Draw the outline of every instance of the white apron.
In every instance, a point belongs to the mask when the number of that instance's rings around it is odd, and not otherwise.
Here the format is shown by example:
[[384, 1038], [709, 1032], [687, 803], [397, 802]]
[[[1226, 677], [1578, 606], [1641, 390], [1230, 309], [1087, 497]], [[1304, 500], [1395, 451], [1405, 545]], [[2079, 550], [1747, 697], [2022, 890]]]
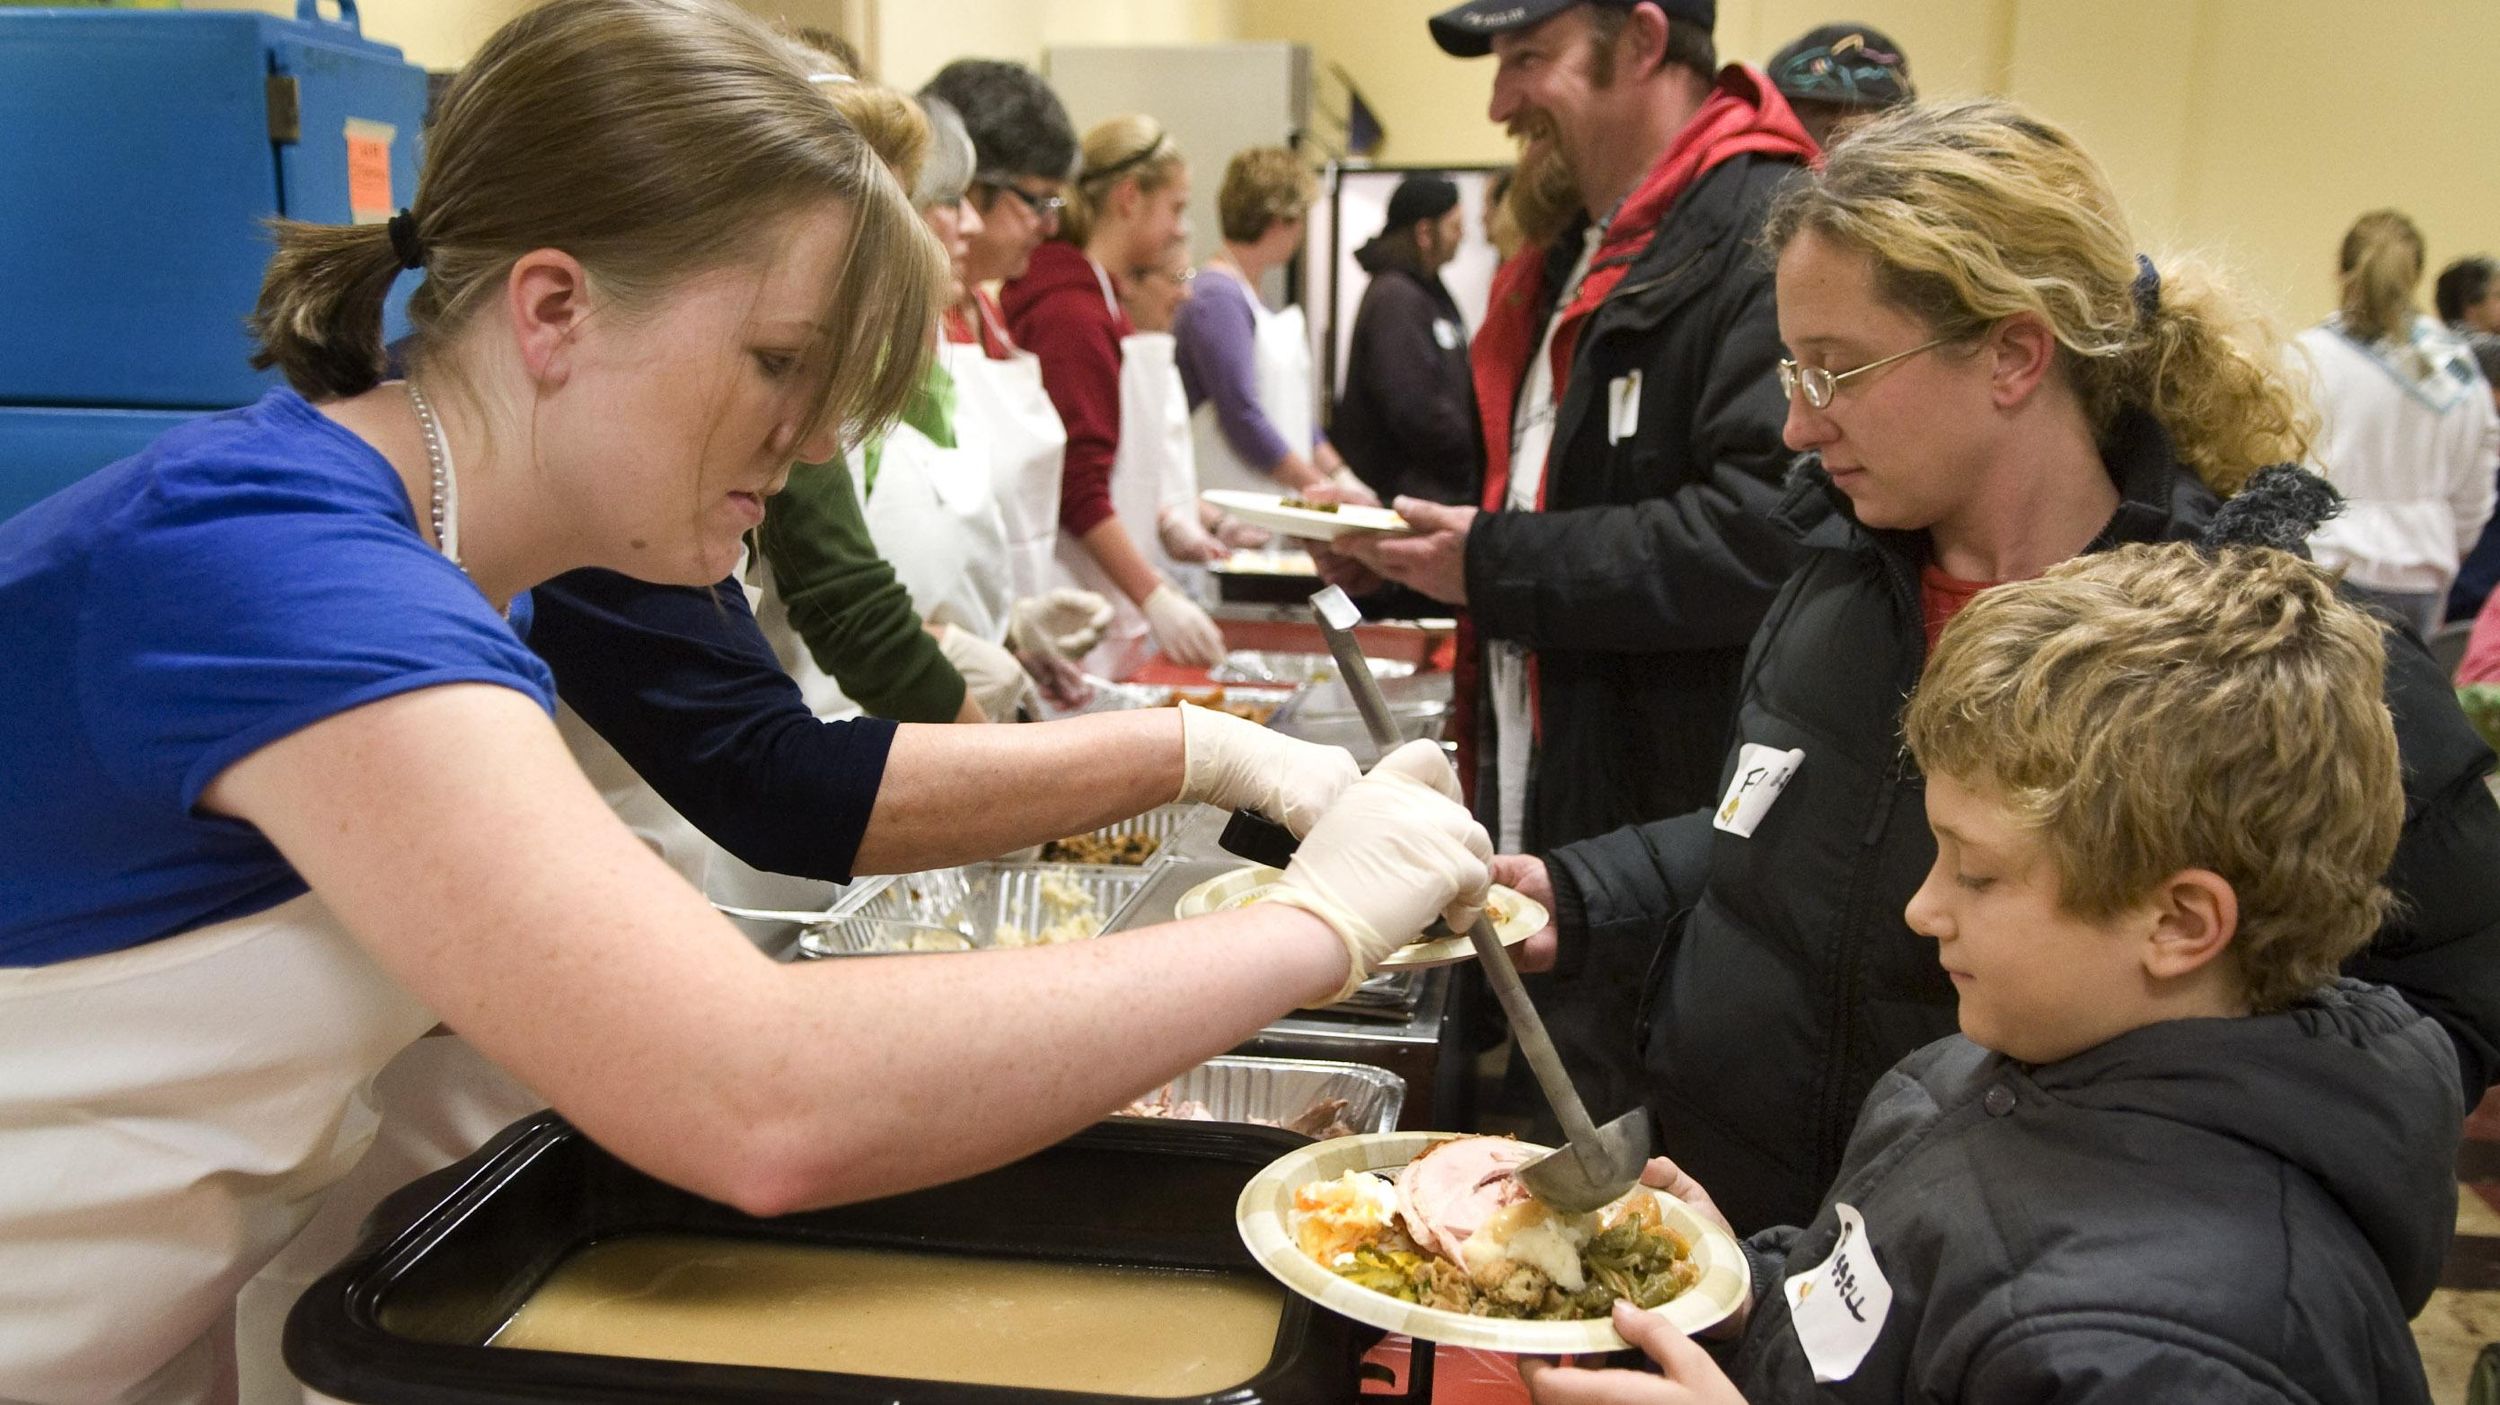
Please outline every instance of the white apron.
[[[1052, 561], [1056, 543], [1066, 430], [1044, 387], [1038, 358], [1020, 349], [1004, 360], [988, 358], [977, 343], [964, 345], [971, 355], [947, 363], [956, 376], [959, 443], [966, 422], [976, 422], [989, 454], [995, 499], [1000, 509], [1007, 547], [1007, 577], [1011, 596], [1020, 598], [1039, 594], [1053, 583]], [[988, 326], [987, 306], [976, 296], [973, 315]]]
[[310, 893], [263, 912], [121, 951], [36, 968], [0, 969], [0, 1392], [27, 1401], [208, 1403], [233, 1399], [232, 1314], [239, 1288], [313, 1216], [326, 1190], [353, 1168], [376, 1132], [369, 1085], [384, 1065], [437, 1021], [375, 963]]
[[[382, 1124], [365, 1156], [322, 1200], [317, 1214], [238, 1295], [235, 1337], [241, 1405], [293, 1405], [323, 1398], [307, 1392], [285, 1368], [281, 1351], [282, 1324], [297, 1298], [355, 1247], [364, 1222], [379, 1201], [414, 1179], [468, 1155], [510, 1124], [545, 1107], [545, 1101], [459, 1039], [446, 1034], [418, 1040], [390, 1061], [373, 1084], [371, 1102]], [[632, 831], [699, 890], [714, 865], [735, 862], [658, 795], [627, 761], [568, 706], [558, 705], [556, 724], [574, 758], [604, 799]]]
[[[1149, 563], [1168, 578], [1185, 583], [1190, 577], [1162, 552], [1156, 525], [1161, 508], [1171, 502], [1195, 504], [1197, 489], [1184, 392], [1175, 361], [1175, 343], [1169, 333], [1135, 333], [1123, 338], [1119, 392], [1121, 429], [1109, 481], [1113, 509]], [[1082, 662], [1087, 672], [1120, 681], [1133, 675], [1153, 649], [1144, 613], [1115, 585], [1076, 538], [1061, 533], [1056, 550], [1061, 573], [1055, 583], [1097, 592], [1114, 605], [1114, 619], [1100, 644]], [[1106, 299], [1117, 309], [1108, 281], [1098, 267]]]
[[[943, 447], [917, 429], [898, 423], [885, 441], [873, 486], [863, 482], [865, 522], [878, 551], [893, 567], [920, 617], [955, 625], [992, 644], [1004, 641], [1014, 590], [1008, 560], [1006, 525], [994, 478], [988, 427], [978, 417], [961, 414], [959, 397], [955, 448]], [[987, 360], [978, 345], [945, 342], [938, 353], [949, 374], [958, 378], [968, 362]]]
[[[1289, 450], [1306, 455], [1312, 450], [1315, 420], [1312, 362], [1304, 313], [1298, 305], [1276, 313], [1265, 308], [1256, 289], [1243, 284], [1255, 323], [1254, 382], [1261, 410]], [[1193, 415], [1198, 480], [1202, 487], [1278, 494], [1286, 490], [1267, 472], [1242, 460], [1223, 434], [1212, 400], [1200, 404]], [[1209, 265], [1210, 272], [1242, 282], [1238, 276], [1218, 265]]]

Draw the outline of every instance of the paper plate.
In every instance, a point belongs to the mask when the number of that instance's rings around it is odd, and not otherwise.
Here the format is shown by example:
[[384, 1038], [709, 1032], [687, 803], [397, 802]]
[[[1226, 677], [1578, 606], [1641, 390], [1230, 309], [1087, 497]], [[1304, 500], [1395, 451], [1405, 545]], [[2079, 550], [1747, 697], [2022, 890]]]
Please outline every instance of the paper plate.
[[[1293, 1240], [1290, 1220], [1293, 1192], [1304, 1184], [1335, 1179], [1350, 1170], [1395, 1172], [1435, 1143], [1460, 1135], [1434, 1132], [1390, 1132], [1346, 1137], [1305, 1146], [1271, 1163], [1246, 1185], [1237, 1202], [1237, 1227], [1254, 1258], [1290, 1290], [1355, 1321], [1429, 1341], [1524, 1355], [1586, 1355], [1622, 1350], [1628, 1346], [1608, 1318], [1544, 1322], [1483, 1317], [1421, 1306], [1368, 1289], [1342, 1278], [1305, 1254]], [[1750, 1284], [1750, 1270], [1738, 1242], [1720, 1227], [1665, 1191], [1648, 1190], [1658, 1201], [1668, 1227], [1689, 1245], [1702, 1277], [1679, 1297], [1650, 1310], [1688, 1335], [1726, 1319], [1741, 1304]]]
[[1413, 530], [1398, 513], [1383, 508], [1344, 504], [1331, 512], [1287, 505], [1282, 495], [1234, 490], [1206, 489], [1200, 496], [1233, 517], [1278, 534], [1305, 540], [1331, 540], [1347, 534], [1396, 534]]
[[[1184, 892], [1174, 903], [1175, 918], [1190, 918], [1247, 904], [1254, 895], [1277, 884], [1284, 877], [1282, 869], [1252, 864], [1205, 881]], [[1494, 932], [1505, 947], [1514, 946], [1545, 927], [1550, 919], [1546, 908], [1509, 887], [1493, 885], [1492, 905], [1499, 913]], [[1464, 934], [1409, 943], [1378, 963], [1378, 970], [1419, 969], [1451, 964], [1474, 958], [1473, 942]]]

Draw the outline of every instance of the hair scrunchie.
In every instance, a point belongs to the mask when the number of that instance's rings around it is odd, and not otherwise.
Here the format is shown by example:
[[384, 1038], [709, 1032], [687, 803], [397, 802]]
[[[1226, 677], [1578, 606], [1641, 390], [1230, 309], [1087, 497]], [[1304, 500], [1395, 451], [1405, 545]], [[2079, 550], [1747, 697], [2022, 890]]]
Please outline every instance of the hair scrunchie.
[[411, 210], [402, 207], [388, 222], [387, 229], [391, 246], [403, 269], [415, 270], [423, 266], [425, 258], [424, 244], [418, 233], [416, 220]]
[[2141, 320], [2150, 322], [2159, 311], [2162, 280], [2159, 272], [2148, 256], [2140, 253], [2136, 256], [2137, 273], [2131, 285], [2131, 294]]

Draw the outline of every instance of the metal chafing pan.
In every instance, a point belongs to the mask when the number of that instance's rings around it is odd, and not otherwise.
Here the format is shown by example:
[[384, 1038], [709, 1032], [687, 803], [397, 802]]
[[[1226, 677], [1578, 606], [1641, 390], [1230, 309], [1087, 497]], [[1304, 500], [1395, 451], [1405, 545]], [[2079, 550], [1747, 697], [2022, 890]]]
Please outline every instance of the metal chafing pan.
[[1195, 1103], [1208, 1114], [1201, 1120], [1172, 1112], [1144, 1114], [1159, 1120], [1200, 1120], [1284, 1127], [1317, 1136], [1319, 1129], [1298, 1124], [1335, 1099], [1346, 1103], [1334, 1120], [1344, 1123], [1342, 1134], [1394, 1131], [1407, 1094], [1403, 1078], [1388, 1070], [1358, 1063], [1224, 1055], [1191, 1070], [1132, 1107], [1159, 1105], [1171, 1109]]

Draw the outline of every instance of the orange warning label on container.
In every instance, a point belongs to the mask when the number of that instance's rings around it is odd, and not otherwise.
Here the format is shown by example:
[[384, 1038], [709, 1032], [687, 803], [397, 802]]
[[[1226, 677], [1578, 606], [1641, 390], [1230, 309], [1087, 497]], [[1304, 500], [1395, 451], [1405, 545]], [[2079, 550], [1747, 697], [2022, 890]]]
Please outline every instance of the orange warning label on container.
[[397, 130], [394, 125], [357, 118], [348, 118], [344, 130], [351, 222], [359, 224], [386, 222], [396, 209], [392, 194], [391, 153]]

